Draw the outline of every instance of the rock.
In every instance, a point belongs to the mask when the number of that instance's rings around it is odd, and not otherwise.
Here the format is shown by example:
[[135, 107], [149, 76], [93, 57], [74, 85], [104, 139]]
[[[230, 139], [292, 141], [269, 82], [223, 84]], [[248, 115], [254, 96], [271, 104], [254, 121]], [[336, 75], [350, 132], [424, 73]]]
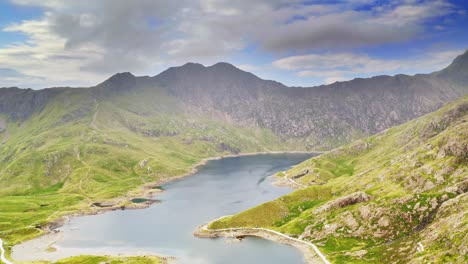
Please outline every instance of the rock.
[[320, 213], [326, 211], [328, 211], [334, 208], [341, 208], [358, 203], [365, 202], [366, 202], [372, 199], [373, 198], [369, 195], [363, 192], [359, 191], [336, 199], [325, 204], [314, 210], [315, 213]]
[[337, 226], [336, 224], [325, 224], [324, 227], [325, 230], [332, 230], [332, 231], [336, 230]]
[[425, 185], [424, 183], [423, 191], [427, 191], [433, 189], [435, 186], [433, 182], [429, 180], [427, 181], [426, 181]]
[[466, 179], [463, 181], [458, 183], [454, 186], [450, 186], [445, 188], [445, 192], [447, 192], [455, 194], [462, 194], [467, 192], [468, 190], [468, 179]]
[[145, 160], [140, 161], [139, 165], [141, 169], [142, 167], [142, 169], [148, 164], [149, 160], [147, 159], [143, 159]]
[[437, 172], [435, 176], [438, 177], [442, 177], [447, 175], [453, 172], [454, 170], [455, 169], [451, 166], [445, 166], [438, 171]]
[[114, 204], [110, 202], [94, 202], [96, 203], [92, 203], [91, 206], [92, 207], [99, 207], [101, 208], [112, 207], [116, 204]]
[[366, 220], [368, 220], [369, 219], [371, 215], [371, 211], [369, 207], [369, 206], [365, 205], [367, 206], [362, 206], [358, 208], [361, 217]]
[[359, 225], [355, 218], [354, 217], [350, 212], [346, 212], [344, 217], [343, 220], [344, 224], [350, 228], [350, 229], [355, 230]]
[[432, 210], [436, 208], [437, 208], [438, 204], [439, 204], [437, 200], [437, 198], [432, 198], [430, 201], [431, 208]]
[[292, 175], [291, 178], [293, 179], [297, 179], [302, 177], [308, 174], [309, 174], [309, 169], [305, 169], [303, 170], [297, 174], [296, 175]]
[[382, 238], [388, 235], [386, 234], [388, 233], [387, 231], [378, 229], [378, 230], [373, 233], [373, 236], [377, 238]]
[[388, 227], [390, 224], [390, 220], [385, 216], [381, 217], [378, 221], [378, 226], [383, 227]]

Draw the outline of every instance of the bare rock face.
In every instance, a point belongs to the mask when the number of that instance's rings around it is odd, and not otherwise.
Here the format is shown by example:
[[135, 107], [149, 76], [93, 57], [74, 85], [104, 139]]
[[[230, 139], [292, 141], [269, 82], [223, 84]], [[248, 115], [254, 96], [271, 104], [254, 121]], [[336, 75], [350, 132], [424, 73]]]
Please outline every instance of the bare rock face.
[[370, 206], [361, 206], [360, 208], [359, 206], [359, 211], [360, 215], [363, 219], [367, 220], [371, 217], [372, 213], [369, 207]]
[[348, 214], [347, 212], [343, 218], [343, 221], [346, 226], [352, 230], [355, 230], [359, 225], [358, 223], [352, 214], [348, 212]]
[[320, 213], [326, 211], [328, 211], [335, 208], [341, 208], [358, 203], [365, 202], [366, 202], [372, 199], [373, 198], [369, 195], [365, 193], [360, 191], [361, 192], [356, 192], [336, 199], [321, 206], [319, 208], [315, 209], [315, 213]]
[[304, 169], [306, 170], [303, 170], [297, 174], [296, 175], [292, 175], [291, 178], [292, 179], [297, 179], [305, 176], [309, 174], [310, 172], [310, 170], [308, 169]]
[[388, 227], [390, 224], [390, 219], [389, 221], [388, 217], [384, 216], [382, 217], [378, 220], [378, 226], [383, 227]]

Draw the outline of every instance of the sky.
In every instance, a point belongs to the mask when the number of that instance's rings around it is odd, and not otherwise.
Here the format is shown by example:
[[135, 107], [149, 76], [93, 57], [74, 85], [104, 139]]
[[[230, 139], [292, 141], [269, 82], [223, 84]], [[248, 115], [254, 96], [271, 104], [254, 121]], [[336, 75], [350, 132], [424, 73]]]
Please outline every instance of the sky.
[[197, 62], [208, 66], [222, 61], [231, 63], [262, 78], [275, 80], [291, 86], [312, 86], [378, 75], [429, 73], [446, 67], [456, 56], [468, 49], [468, 0], [311, 0], [307, 1], [289, 0], [179, 0], [175, 1], [141, 0], [0, 0], [0, 87], [40, 88], [61, 86], [84, 87], [95, 85], [118, 72], [131, 72], [136, 75], [154, 76], [169, 67], [182, 65], [188, 62]]

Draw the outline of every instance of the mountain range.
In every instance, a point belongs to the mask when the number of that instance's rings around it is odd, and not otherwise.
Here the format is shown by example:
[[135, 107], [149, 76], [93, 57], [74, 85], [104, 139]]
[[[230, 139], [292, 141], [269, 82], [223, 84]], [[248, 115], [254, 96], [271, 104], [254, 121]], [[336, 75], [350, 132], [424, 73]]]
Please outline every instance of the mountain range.
[[50, 88], [39, 90], [12, 88], [0, 88], [0, 228], [7, 247], [43, 233], [49, 223], [65, 215], [78, 211], [92, 212], [98, 204], [108, 203], [112, 206], [132, 206], [131, 198], [138, 194], [139, 187], [159, 181], [167, 180], [190, 172], [194, 166], [205, 158], [249, 152], [329, 150], [385, 130], [431, 112], [468, 93], [468, 52], [464, 52], [447, 68], [430, 74], [383, 76], [354, 80], [315, 87], [288, 87], [278, 82], [264, 80], [224, 62], [207, 67], [193, 63], [171, 68], [153, 77], [137, 77], [129, 73], [120, 73], [91, 88]]
[[[40, 112], [54, 99], [72, 94], [82, 96], [80, 113], [71, 114], [75, 119], [94, 110], [90, 105], [117, 97], [128, 97], [144, 94], [154, 99], [147, 102], [134, 101], [128, 103], [135, 105], [144, 103], [159, 107], [162, 113], [169, 103], [159, 100], [160, 95], [177, 103], [174, 110], [197, 116], [205, 116], [211, 119], [232, 122], [246, 128], [264, 128], [271, 131], [284, 141], [300, 141], [302, 146], [309, 150], [315, 149], [319, 150], [330, 149], [366, 135], [371, 135], [390, 127], [407, 121], [435, 110], [444, 104], [466, 93], [468, 52], [454, 59], [452, 64], [443, 70], [430, 74], [381, 76], [365, 79], [360, 78], [349, 81], [314, 87], [288, 87], [278, 82], [261, 79], [250, 73], [241, 70], [228, 63], [218, 63], [208, 67], [194, 63], [188, 63], [179, 67], [173, 67], [153, 77], [136, 77], [129, 73], [118, 73], [99, 85], [85, 89], [76, 89], [72, 92], [67, 88], [52, 88], [40, 90], [5, 88], [0, 91], [0, 112], [6, 115], [11, 120], [25, 120], [35, 113]], [[136, 115], [145, 115], [141, 111]]]

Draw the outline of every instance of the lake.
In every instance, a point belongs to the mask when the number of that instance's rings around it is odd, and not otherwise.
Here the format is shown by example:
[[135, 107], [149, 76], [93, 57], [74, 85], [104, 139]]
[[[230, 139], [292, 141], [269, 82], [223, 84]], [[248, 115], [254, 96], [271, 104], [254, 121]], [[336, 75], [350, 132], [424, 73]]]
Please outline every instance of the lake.
[[[149, 253], [166, 256], [173, 256], [177, 258], [177, 263], [205, 264], [230, 263], [266, 263], [270, 264], [305, 263], [301, 252], [293, 247], [258, 238], [247, 238], [239, 242], [229, 242], [226, 238], [212, 239], [195, 238], [192, 234], [196, 227], [219, 217], [236, 213], [291, 192], [290, 188], [273, 186], [270, 176], [279, 171], [287, 169], [313, 156], [312, 154], [263, 154], [259, 155], [236, 157], [210, 161], [199, 169], [194, 175], [162, 185], [164, 191], [154, 197], [163, 203], [153, 205], [148, 208], [139, 210], [123, 210], [108, 212], [101, 214], [73, 218], [61, 228], [63, 238], [55, 246], [58, 251], [41, 254], [43, 258], [54, 260], [60, 257], [80, 254], [115, 253]], [[17, 259], [34, 259], [31, 255], [24, 258], [15, 254]]]

